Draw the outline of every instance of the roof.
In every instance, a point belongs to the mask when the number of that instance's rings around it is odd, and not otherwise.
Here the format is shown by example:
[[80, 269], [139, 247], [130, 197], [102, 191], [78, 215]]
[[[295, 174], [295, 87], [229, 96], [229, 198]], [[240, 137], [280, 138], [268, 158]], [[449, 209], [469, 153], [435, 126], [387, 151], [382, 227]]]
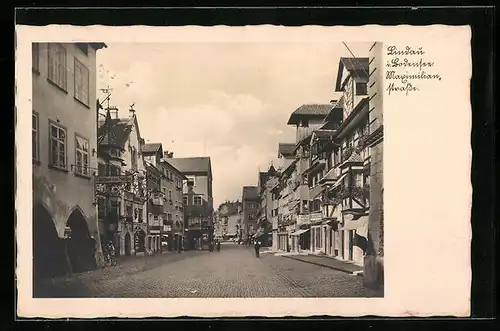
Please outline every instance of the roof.
[[144, 144], [141, 148], [141, 151], [144, 153], [155, 153], [161, 150], [162, 150], [162, 144], [160, 143], [146, 143], [148, 144]]
[[244, 186], [243, 188], [243, 192], [242, 196], [243, 200], [251, 200], [258, 199], [259, 197], [259, 188], [256, 186]]
[[198, 172], [206, 173], [211, 175], [211, 161], [210, 157], [189, 157], [185, 158], [171, 158], [167, 159], [168, 163], [179, 170], [181, 172], [185, 174], [194, 173], [200, 173]]
[[359, 151], [356, 150], [355, 149], [347, 160], [343, 162], [343, 164], [350, 163], [363, 163], [363, 159]]
[[289, 119], [287, 124], [290, 125], [298, 124], [298, 120], [301, 118], [323, 118], [327, 116], [333, 108], [335, 106], [330, 103], [328, 104], [305, 104], [296, 109], [291, 115]]
[[342, 76], [344, 68], [349, 71], [351, 75], [355, 75], [368, 77], [369, 65], [369, 58], [353, 58], [341, 57], [339, 63], [336, 84], [336, 91], [340, 91], [342, 83]]
[[130, 119], [126, 118], [126, 119], [123, 118], [113, 119], [109, 117], [104, 121], [98, 121], [98, 145], [115, 145], [124, 148], [125, 144], [129, 137], [133, 124]]
[[279, 143], [278, 150], [278, 154], [281, 155], [286, 156], [293, 155], [295, 148], [295, 143]]
[[342, 63], [346, 70], [351, 71], [357, 71], [357, 70], [361, 71], [365, 70], [368, 71], [369, 65], [369, 59], [367, 58], [355, 58], [341, 57], [340, 59], [340, 63]]
[[106, 44], [101, 42], [102, 43], [89, 43], [89, 45], [93, 47], [96, 50], [102, 49], [103, 48], [107, 48], [107, 45]]
[[168, 166], [179, 174], [184, 178], [182, 179], [186, 179], [186, 178], [182, 172], [174, 166], [171, 164], [169, 162], [170, 159], [166, 160], [167, 159], [162, 159], [160, 163], [164, 165], [166, 164]]

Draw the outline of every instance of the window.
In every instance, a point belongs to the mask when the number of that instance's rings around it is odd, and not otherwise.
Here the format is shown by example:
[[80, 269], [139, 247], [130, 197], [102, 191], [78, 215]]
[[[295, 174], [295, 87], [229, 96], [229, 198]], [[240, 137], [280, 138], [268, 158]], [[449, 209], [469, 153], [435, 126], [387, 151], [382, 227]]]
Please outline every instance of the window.
[[172, 192], [173, 191], [169, 190], [168, 194], [168, 198], [171, 202], [172, 198]]
[[64, 128], [60, 127], [53, 123], [50, 123], [50, 148], [49, 153], [50, 165], [62, 169], [66, 169], [66, 131]]
[[253, 209], [255, 207], [253, 203], [248, 203], [247, 207], [250, 209]]
[[202, 205], [202, 197], [200, 196], [194, 196], [194, 205]]
[[309, 120], [305, 119], [306, 120], [302, 120], [302, 125], [300, 126], [305, 127], [309, 127]]
[[48, 79], [56, 85], [66, 91], [67, 87], [67, 77], [66, 54], [66, 49], [60, 44], [51, 43], [48, 47]]
[[367, 95], [367, 83], [356, 83], [356, 95]]
[[39, 161], [39, 125], [38, 114], [34, 113], [32, 115], [32, 159], [35, 161]]
[[251, 213], [248, 215], [248, 219], [250, 220], [254, 220], [255, 219], [255, 215]]
[[183, 196], [183, 203], [184, 205], [188, 205], [188, 197], [187, 196]]
[[357, 187], [363, 187], [363, 175], [361, 173], [357, 173], [354, 175], [355, 185]]
[[116, 166], [110, 165], [109, 168], [110, 166], [109, 170], [110, 174], [108, 175], [113, 176], [119, 176], [120, 174], [120, 168]]
[[159, 220], [157, 215], [154, 215], [153, 218], [153, 224], [151, 225], [155, 226], [158, 226], [159, 224]]
[[193, 187], [196, 186], [196, 177], [194, 176], [187, 176], [187, 180], [189, 184], [190, 182]]
[[79, 61], [75, 58], [74, 68], [75, 90], [75, 98], [79, 101], [88, 106], [89, 104], [89, 70]]
[[86, 140], [76, 135], [76, 149], [75, 153], [76, 161], [76, 173], [88, 176], [89, 174], [89, 142]]
[[39, 43], [32, 43], [32, 68], [34, 71], [38, 73], [39, 71]]

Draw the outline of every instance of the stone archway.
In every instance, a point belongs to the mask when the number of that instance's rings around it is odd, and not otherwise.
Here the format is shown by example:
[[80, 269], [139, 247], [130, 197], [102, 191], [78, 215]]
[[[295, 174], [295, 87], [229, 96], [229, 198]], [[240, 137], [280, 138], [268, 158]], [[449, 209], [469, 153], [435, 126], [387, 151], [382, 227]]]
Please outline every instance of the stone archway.
[[125, 249], [125, 254], [126, 256], [130, 256], [131, 254], [131, 237], [129, 232], [126, 232], [125, 237], [124, 247]]
[[33, 209], [33, 215], [32, 219], [33, 225], [33, 236], [32, 240], [33, 244], [33, 277], [34, 281], [45, 278], [61, 275], [69, 271], [69, 267], [67, 263], [64, 251], [64, 244], [63, 240], [59, 238], [52, 216], [44, 206], [36, 204]]
[[91, 270], [96, 268], [95, 251], [95, 240], [91, 238], [86, 220], [79, 208], [76, 208], [70, 215], [66, 224], [71, 230], [69, 237], [67, 240], [67, 252], [71, 266], [73, 272], [79, 272]]

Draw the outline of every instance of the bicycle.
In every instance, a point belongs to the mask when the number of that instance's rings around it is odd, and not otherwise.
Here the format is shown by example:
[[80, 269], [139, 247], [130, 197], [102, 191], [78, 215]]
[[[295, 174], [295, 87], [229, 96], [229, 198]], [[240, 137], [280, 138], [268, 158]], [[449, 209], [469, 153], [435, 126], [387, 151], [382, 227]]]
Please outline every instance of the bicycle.
[[115, 255], [116, 254], [112, 251], [113, 252], [107, 252], [104, 254], [105, 264], [106, 267], [111, 266], [115, 266], [117, 265], [117, 261]]

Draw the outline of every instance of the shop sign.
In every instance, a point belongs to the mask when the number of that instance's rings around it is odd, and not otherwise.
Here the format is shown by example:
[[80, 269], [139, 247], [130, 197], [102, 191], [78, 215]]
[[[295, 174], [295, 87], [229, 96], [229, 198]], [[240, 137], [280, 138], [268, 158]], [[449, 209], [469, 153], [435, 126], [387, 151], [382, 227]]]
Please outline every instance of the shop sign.
[[133, 176], [125, 175], [119, 175], [117, 176], [98, 176], [96, 179], [96, 183], [99, 184], [117, 184], [132, 183], [133, 178], [131, 177]]

